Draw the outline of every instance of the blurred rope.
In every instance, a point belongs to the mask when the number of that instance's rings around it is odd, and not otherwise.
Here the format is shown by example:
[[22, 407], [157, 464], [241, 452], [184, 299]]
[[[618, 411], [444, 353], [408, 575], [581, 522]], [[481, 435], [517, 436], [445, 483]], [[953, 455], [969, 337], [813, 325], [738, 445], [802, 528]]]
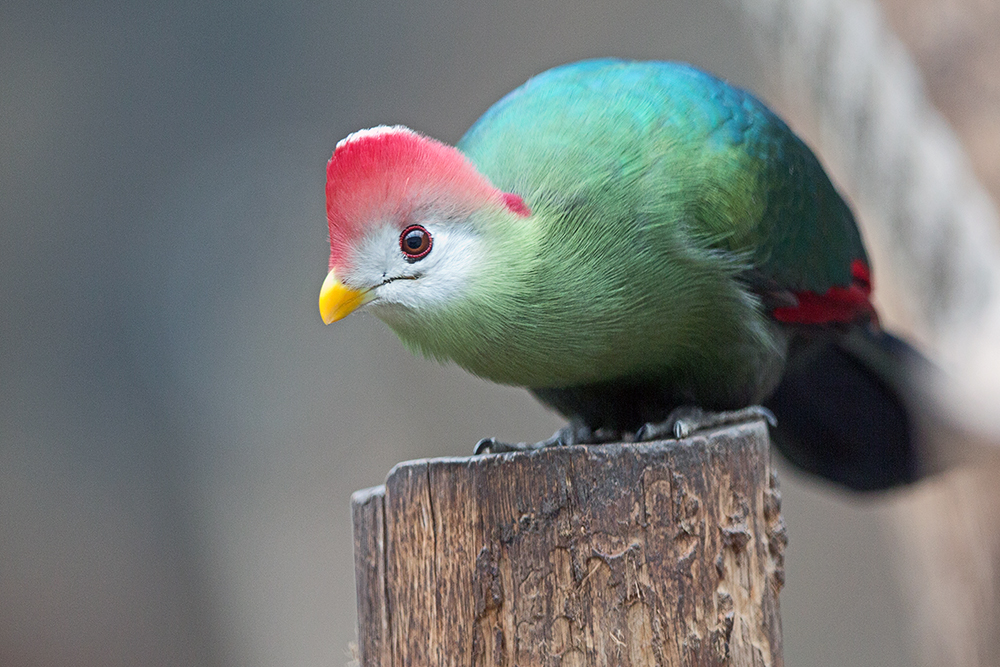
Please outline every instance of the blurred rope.
[[[891, 30], [874, 0], [734, 0], [750, 22], [770, 69], [779, 107], [816, 146], [842, 186], [851, 194], [875, 255], [877, 290], [889, 281], [891, 298], [879, 308], [890, 313], [891, 324], [919, 340], [950, 377], [936, 392], [959, 426], [941, 446], [957, 449], [966, 443], [996, 445], [1000, 431], [1000, 217], [956, 133], [928, 97], [923, 76], [904, 44]], [[938, 477], [894, 496], [893, 526], [900, 577], [913, 608], [914, 657], [924, 665], [975, 666], [1000, 664], [998, 569], [1000, 551], [1000, 466], [988, 459]]]

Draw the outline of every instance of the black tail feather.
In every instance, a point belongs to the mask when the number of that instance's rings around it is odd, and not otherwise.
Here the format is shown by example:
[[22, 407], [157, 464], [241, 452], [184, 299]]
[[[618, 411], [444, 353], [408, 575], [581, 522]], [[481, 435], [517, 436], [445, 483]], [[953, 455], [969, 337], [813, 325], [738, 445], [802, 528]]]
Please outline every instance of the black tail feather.
[[913, 369], [928, 364], [916, 351], [904, 342], [885, 332], [860, 327], [844, 336], [803, 342], [792, 350], [782, 382], [765, 404], [777, 416], [778, 426], [774, 433], [774, 442], [785, 457], [802, 469], [854, 490], [879, 490], [913, 482], [921, 477], [922, 469], [913, 401], [908, 398], [915, 375]]

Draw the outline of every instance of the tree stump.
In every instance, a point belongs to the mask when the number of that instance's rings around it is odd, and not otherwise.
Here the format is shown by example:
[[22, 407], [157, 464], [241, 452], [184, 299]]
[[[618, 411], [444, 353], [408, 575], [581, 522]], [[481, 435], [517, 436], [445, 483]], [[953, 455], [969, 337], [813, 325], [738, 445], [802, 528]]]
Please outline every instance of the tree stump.
[[361, 667], [401, 666], [754, 665], [782, 665], [778, 594], [783, 582], [784, 527], [780, 514], [780, 497], [770, 465], [766, 425], [759, 421], [696, 434], [686, 440], [553, 448], [530, 452], [412, 461], [394, 466], [384, 486], [357, 492], [352, 496]]

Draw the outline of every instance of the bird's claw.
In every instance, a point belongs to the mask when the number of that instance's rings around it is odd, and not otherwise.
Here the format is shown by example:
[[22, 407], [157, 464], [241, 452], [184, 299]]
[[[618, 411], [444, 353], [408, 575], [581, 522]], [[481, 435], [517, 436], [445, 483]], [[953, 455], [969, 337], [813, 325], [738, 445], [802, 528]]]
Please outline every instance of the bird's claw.
[[474, 449], [474, 455], [495, 454], [510, 452], [523, 452], [541, 448], [547, 445], [548, 441], [544, 441], [532, 444], [523, 442], [519, 443], [505, 443], [492, 438], [484, 438], [477, 442]]
[[495, 438], [489, 437], [491, 438], [483, 438], [476, 443], [474, 450], [474, 455], [480, 455], [490, 453], [499, 453], [505, 451], [510, 451], [508, 443], [504, 443], [498, 442]]
[[482, 438], [475, 444], [473, 455], [480, 455], [491, 452], [492, 448], [495, 443], [495, 438]]
[[601, 429], [593, 430], [581, 424], [572, 423], [555, 432], [551, 437], [536, 443], [506, 443], [498, 441], [494, 438], [483, 438], [476, 445], [474, 449], [474, 455], [480, 455], [490, 453], [521, 452], [537, 450], [552, 447], [559, 447], [586, 444], [599, 444], [622, 439], [622, 434], [616, 431]]
[[698, 431], [715, 427], [762, 419], [773, 427], [777, 425], [777, 420], [771, 411], [761, 406], [751, 406], [733, 411], [711, 412], [692, 406], [683, 406], [673, 410], [663, 422], [645, 424], [636, 432], [636, 441], [643, 442], [671, 436], [675, 439], [684, 439]]

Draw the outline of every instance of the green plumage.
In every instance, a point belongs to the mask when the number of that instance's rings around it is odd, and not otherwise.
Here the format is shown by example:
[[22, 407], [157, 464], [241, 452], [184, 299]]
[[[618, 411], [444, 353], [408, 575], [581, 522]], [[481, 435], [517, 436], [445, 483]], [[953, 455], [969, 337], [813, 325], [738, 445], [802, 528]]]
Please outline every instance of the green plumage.
[[[532, 387], [563, 412], [573, 414], [574, 405], [562, 405], [551, 389], [572, 387], [588, 401], [590, 393], [652, 394], [656, 415], [681, 403], [728, 409], [763, 400], [780, 378], [787, 342], [786, 333], [770, 319], [747, 281], [765, 279], [778, 289], [826, 291], [829, 286], [850, 284], [850, 260], [865, 255], [849, 212], [809, 150], [778, 119], [752, 97], [688, 66], [669, 63], [630, 63], [608, 60], [578, 63], [545, 72], [503, 98], [472, 127], [457, 146], [496, 187], [522, 196], [533, 213], [528, 219], [493, 210], [472, 221], [491, 245], [491, 264], [478, 271], [466, 299], [418, 323], [388, 321], [407, 344], [435, 358], [454, 360], [471, 372], [497, 382]], [[606, 415], [598, 425], [625, 427], [624, 420]]]

